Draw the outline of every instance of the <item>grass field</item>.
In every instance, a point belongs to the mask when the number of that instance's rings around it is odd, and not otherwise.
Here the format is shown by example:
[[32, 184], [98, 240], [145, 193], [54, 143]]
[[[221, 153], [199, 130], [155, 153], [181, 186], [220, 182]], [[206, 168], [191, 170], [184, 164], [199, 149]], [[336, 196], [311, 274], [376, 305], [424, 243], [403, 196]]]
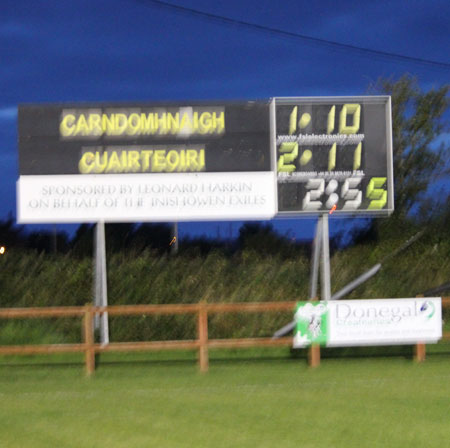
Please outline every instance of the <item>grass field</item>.
[[84, 378], [81, 358], [54, 357], [0, 358], [0, 447], [111, 447], [272, 447], [445, 447], [450, 445], [450, 355], [433, 355], [424, 364], [418, 365], [404, 357], [345, 359], [325, 359], [317, 370], [308, 368], [304, 359], [293, 359], [280, 349], [245, 357], [232, 353], [213, 353], [208, 375], [198, 373], [194, 353], [167, 354], [165, 361], [159, 356], [144, 354], [105, 356], [93, 378]]

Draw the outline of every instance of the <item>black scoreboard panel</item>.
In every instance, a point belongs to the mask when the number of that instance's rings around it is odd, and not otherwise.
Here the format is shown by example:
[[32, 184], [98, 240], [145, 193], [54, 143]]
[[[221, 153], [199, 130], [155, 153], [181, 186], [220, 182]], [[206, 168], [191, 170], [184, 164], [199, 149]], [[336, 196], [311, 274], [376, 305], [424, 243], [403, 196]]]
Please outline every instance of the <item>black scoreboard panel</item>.
[[196, 102], [180, 104], [141, 104], [103, 103], [48, 105], [19, 105], [19, 175], [155, 173], [222, 172], [272, 171], [270, 141], [269, 102], [243, 102]]
[[390, 97], [384, 96], [371, 97], [275, 98], [272, 102], [276, 153], [279, 216], [288, 215], [318, 214], [323, 213], [380, 215], [390, 213], [393, 208], [392, 149]]
[[331, 213], [351, 215], [386, 215], [393, 211], [392, 139], [390, 96], [363, 96], [359, 97], [316, 97], [274, 98], [270, 100], [229, 102], [225, 101], [169, 103], [78, 103], [21, 105], [18, 112], [19, 162], [20, 176], [74, 175], [94, 179], [88, 175], [152, 174], [229, 173], [230, 183], [240, 173], [271, 173], [275, 179], [269, 180], [278, 204], [273, 216], [303, 216]]

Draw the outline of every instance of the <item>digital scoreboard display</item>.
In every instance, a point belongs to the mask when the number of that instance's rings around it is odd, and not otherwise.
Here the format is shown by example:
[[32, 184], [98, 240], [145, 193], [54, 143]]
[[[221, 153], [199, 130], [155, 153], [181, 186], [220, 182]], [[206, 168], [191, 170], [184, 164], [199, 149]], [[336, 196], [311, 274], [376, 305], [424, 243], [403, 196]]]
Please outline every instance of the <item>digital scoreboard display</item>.
[[362, 96], [358, 97], [301, 97], [235, 102], [230, 101], [167, 103], [77, 103], [20, 105], [18, 109], [19, 177], [17, 184], [18, 221], [22, 223], [83, 222], [165, 221], [239, 219], [271, 219], [275, 217], [296, 217], [334, 213], [338, 215], [387, 215], [394, 210], [393, 195], [391, 108], [389, 96]]
[[40, 105], [19, 105], [19, 170], [21, 175], [90, 175], [223, 172], [259, 172], [271, 170], [271, 160], [269, 114], [269, 102], [196, 102], [180, 104], [159, 103], [103, 103]]
[[272, 106], [272, 121], [276, 154], [278, 198], [278, 216], [316, 215], [323, 213], [381, 215], [386, 215], [393, 211], [392, 143], [390, 97], [386, 96], [358, 97], [273, 98]]

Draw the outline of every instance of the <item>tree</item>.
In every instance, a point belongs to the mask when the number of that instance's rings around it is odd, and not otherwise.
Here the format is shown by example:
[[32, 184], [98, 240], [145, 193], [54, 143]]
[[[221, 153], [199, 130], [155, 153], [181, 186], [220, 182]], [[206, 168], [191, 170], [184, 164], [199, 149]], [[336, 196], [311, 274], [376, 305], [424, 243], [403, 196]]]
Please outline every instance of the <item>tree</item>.
[[395, 217], [400, 218], [405, 218], [415, 205], [419, 205], [432, 181], [444, 175], [449, 175], [449, 144], [443, 140], [438, 147], [438, 140], [442, 133], [449, 128], [443, 117], [449, 106], [449, 85], [431, 89], [427, 93], [421, 90], [416, 79], [409, 75], [405, 75], [396, 81], [392, 79], [381, 79], [370, 89], [377, 93], [389, 94], [392, 98], [393, 154], [395, 197]]
[[29, 234], [26, 239], [26, 247], [30, 249], [34, 249], [39, 252], [54, 253], [66, 253], [69, 249], [69, 238], [65, 232], [60, 232], [44, 231], [40, 230]]
[[7, 248], [16, 247], [23, 247], [25, 244], [25, 239], [22, 227], [16, 227], [14, 224], [14, 219], [11, 215], [4, 221], [0, 221], [0, 246], [6, 246]]
[[[304, 255], [309, 252], [310, 247], [310, 243], [305, 244], [304, 242], [289, 238], [285, 235], [279, 235], [273, 228], [271, 224], [262, 224], [255, 222], [247, 222], [239, 229], [238, 246], [241, 251], [250, 250], [264, 256], [280, 256], [284, 258], [295, 258], [300, 255]], [[335, 240], [331, 238], [330, 243], [330, 249], [336, 248]]]

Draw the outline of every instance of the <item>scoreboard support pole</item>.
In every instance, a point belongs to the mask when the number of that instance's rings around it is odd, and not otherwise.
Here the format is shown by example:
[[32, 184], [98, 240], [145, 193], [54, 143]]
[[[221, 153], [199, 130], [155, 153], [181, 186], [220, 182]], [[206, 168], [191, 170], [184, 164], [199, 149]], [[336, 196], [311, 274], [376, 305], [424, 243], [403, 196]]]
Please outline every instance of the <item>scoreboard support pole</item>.
[[[328, 214], [321, 214], [317, 222], [313, 246], [311, 265], [309, 292], [309, 300], [313, 300], [317, 299], [317, 288], [319, 273], [319, 264], [321, 272], [321, 300], [334, 300], [334, 296], [331, 296], [331, 279], [330, 270], [329, 239]], [[273, 336], [273, 340], [292, 332], [296, 325], [296, 321], [294, 320], [276, 331]], [[315, 353], [311, 359], [320, 360], [320, 347], [314, 347]]]
[[[319, 218], [316, 227], [316, 232], [313, 244], [313, 250], [311, 263], [310, 286], [309, 296], [311, 301], [317, 298], [317, 289], [319, 270], [319, 261], [321, 270], [321, 300], [331, 300], [330, 256], [329, 255], [329, 237], [328, 214], [322, 214]], [[312, 344], [309, 348], [308, 355], [308, 362], [310, 367], [318, 367], [320, 364], [320, 346], [316, 344]], [[284, 332], [288, 327], [292, 330], [295, 326], [295, 321], [277, 332], [278, 333]]]
[[329, 241], [329, 230], [328, 213], [321, 216], [322, 228], [322, 246], [321, 283], [322, 286], [321, 291], [321, 299], [326, 301], [330, 300], [331, 296], [331, 289], [330, 266]]
[[[105, 307], [108, 305], [107, 294], [107, 278], [106, 259], [105, 236], [105, 225], [103, 221], [97, 223], [95, 227], [94, 248], [94, 255], [95, 259], [94, 270], [94, 305]], [[109, 344], [109, 330], [108, 313], [104, 312], [99, 315], [95, 314], [94, 324], [94, 328], [100, 330], [100, 341], [103, 346]]]
[[316, 227], [316, 232], [313, 244], [313, 249], [311, 265], [310, 284], [309, 296], [311, 301], [317, 297], [317, 287], [319, 271], [319, 261], [320, 263], [321, 293], [321, 300], [331, 300], [331, 285], [330, 266], [329, 243], [329, 235], [328, 214], [322, 214], [319, 218]]
[[322, 237], [322, 225], [319, 217], [316, 227], [315, 237], [313, 241], [313, 249], [311, 263], [310, 283], [309, 296], [310, 300], [313, 300], [317, 298], [317, 288], [319, 269], [321, 247]]
[[179, 244], [178, 231], [178, 222], [174, 222], [172, 226], [170, 248], [170, 253], [173, 255], [178, 253]]

